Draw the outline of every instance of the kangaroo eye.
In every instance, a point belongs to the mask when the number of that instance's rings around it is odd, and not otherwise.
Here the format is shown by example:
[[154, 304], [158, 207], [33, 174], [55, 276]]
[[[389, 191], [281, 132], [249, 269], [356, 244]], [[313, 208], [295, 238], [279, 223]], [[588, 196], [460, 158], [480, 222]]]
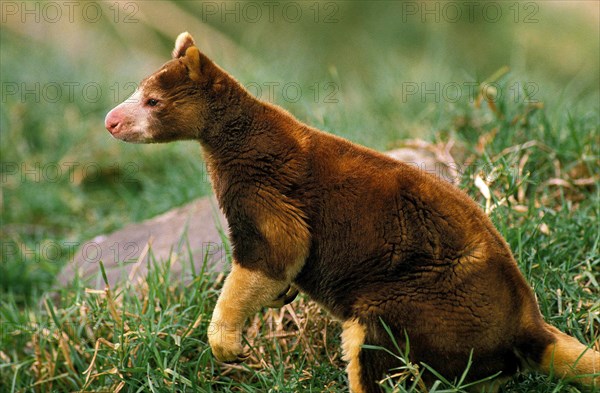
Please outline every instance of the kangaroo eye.
[[155, 99], [151, 99], [153, 98], [147, 100], [146, 105], [151, 106], [149, 107], [153, 107], [157, 105], [159, 101]]

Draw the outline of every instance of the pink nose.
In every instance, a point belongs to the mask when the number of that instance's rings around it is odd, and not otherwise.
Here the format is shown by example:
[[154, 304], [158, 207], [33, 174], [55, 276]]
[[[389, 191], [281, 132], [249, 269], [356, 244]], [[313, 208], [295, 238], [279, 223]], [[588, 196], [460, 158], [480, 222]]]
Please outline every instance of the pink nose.
[[114, 134], [119, 131], [118, 130], [121, 123], [121, 119], [118, 113], [113, 108], [107, 115], [105, 119], [105, 125], [106, 129], [112, 134]]

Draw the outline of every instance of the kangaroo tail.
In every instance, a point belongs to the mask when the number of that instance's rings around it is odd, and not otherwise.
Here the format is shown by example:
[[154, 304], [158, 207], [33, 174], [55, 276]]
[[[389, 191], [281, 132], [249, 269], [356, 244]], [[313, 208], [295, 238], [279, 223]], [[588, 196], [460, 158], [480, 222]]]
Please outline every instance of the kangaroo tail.
[[576, 339], [562, 332], [550, 325], [546, 325], [547, 330], [554, 336], [555, 341], [546, 347], [543, 353], [540, 365], [541, 370], [548, 374], [554, 374], [562, 378], [572, 378], [575, 383], [594, 388], [600, 388], [600, 352], [586, 346], [581, 343]]

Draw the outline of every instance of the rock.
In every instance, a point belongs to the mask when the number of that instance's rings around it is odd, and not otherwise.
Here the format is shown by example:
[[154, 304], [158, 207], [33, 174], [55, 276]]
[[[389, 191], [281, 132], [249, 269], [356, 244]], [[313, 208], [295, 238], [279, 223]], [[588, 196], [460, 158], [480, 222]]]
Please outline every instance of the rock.
[[[98, 236], [84, 243], [60, 273], [57, 279], [57, 285], [66, 286], [79, 274], [88, 287], [101, 289], [105, 287], [99, 268], [99, 261], [103, 261], [109, 283], [112, 287], [125, 280], [131, 281], [146, 275], [148, 268], [148, 260], [150, 253], [158, 263], [171, 259], [171, 278], [182, 278], [183, 266], [189, 263], [191, 254], [196, 271], [200, 271], [206, 257], [208, 269], [222, 271], [225, 265], [227, 247], [222, 238], [227, 232], [227, 224], [213, 197], [204, 197], [145, 221], [127, 225], [122, 229], [107, 235]], [[447, 169], [456, 168], [449, 154], [440, 155], [438, 147], [422, 141], [413, 141], [411, 146], [397, 149], [386, 153], [394, 158], [442, 177], [451, 182], [455, 180]], [[149, 251], [145, 250], [150, 243]]]
[[408, 140], [403, 142], [403, 147], [398, 148], [387, 152], [389, 156], [447, 181], [454, 184], [459, 184], [461, 168], [456, 163], [449, 151], [455, 143], [451, 142], [444, 144], [434, 144], [418, 139], [413, 140]]
[[[99, 268], [100, 259], [104, 265], [109, 283], [112, 286], [124, 280], [134, 280], [138, 277], [144, 277], [148, 269], [148, 258], [150, 254], [158, 263], [172, 258], [171, 269], [172, 277], [181, 277], [183, 265], [189, 262], [190, 251], [196, 268], [200, 269], [206, 256], [208, 267], [221, 271], [226, 258], [226, 246], [222, 240], [220, 232], [227, 232], [227, 224], [214, 198], [204, 197], [140, 223], [130, 224], [110, 234], [98, 236], [82, 244], [72, 260], [65, 266], [57, 278], [57, 285], [65, 286], [75, 278], [76, 273], [85, 281], [87, 286], [98, 289], [105, 287]], [[149, 250], [144, 249], [150, 244]]]

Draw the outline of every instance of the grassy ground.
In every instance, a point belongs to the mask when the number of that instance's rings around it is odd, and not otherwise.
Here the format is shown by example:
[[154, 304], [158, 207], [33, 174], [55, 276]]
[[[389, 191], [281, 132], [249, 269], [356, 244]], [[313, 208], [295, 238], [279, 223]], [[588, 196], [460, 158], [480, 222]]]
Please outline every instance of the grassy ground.
[[[245, 365], [226, 366], [214, 363], [206, 343], [206, 328], [223, 276], [211, 271], [189, 271], [194, 279], [188, 284], [169, 281], [168, 261], [147, 261], [154, 266], [144, 281], [101, 292], [86, 291], [85, 283], [77, 282], [53, 296], [43, 295], [67, 258], [70, 245], [156, 214], [210, 192], [197, 146], [193, 143], [162, 146], [134, 146], [117, 143], [101, 128], [104, 114], [126, 96], [128, 82], [137, 81], [166, 61], [174, 35], [155, 28], [162, 20], [148, 13], [139, 30], [156, 40], [123, 39], [122, 27], [109, 21], [71, 26], [90, 41], [66, 50], [61, 43], [39, 35], [32, 43], [24, 28], [7, 23], [1, 35], [3, 89], [38, 83], [51, 89], [50, 83], [80, 83], [74, 96], [53, 100], [50, 92], [25, 95], [4, 93], [0, 112], [2, 171], [2, 250], [0, 268], [0, 391], [345, 391], [346, 384], [339, 349], [339, 326], [304, 297], [281, 310], [267, 310], [254, 318], [246, 336], [254, 354]], [[512, 18], [491, 24], [480, 18], [472, 23], [421, 23], [419, 17], [403, 19], [400, 3], [383, 3], [370, 7], [356, 3], [337, 4], [339, 8], [321, 9], [320, 18], [333, 10], [338, 22], [328, 24], [306, 19], [294, 24], [279, 20], [274, 23], [223, 22], [186, 3], [186, 13], [213, 29], [218, 45], [205, 36], [197, 38], [206, 51], [250, 89], [260, 85], [265, 99], [269, 82], [279, 83], [273, 99], [308, 123], [380, 150], [396, 146], [402, 138], [417, 137], [448, 147], [459, 165], [460, 184], [480, 203], [509, 242], [522, 271], [534, 289], [548, 322], [600, 349], [600, 235], [599, 227], [600, 191], [598, 57], [597, 24], [590, 28], [585, 16], [539, 5], [535, 24], [514, 23], [510, 8], [503, 11]], [[513, 392], [576, 392], [576, 388], [534, 373], [518, 377], [502, 389]], [[480, 84], [490, 78], [497, 86], [495, 106], [477, 100]], [[389, 390], [414, 391], [410, 377], [417, 373], [413, 364], [398, 372], [401, 382]], [[97, 100], [84, 96], [80, 86], [93, 82], [105, 93]], [[278, 88], [296, 82], [304, 92], [297, 100]], [[456, 391], [459, 382], [447, 381], [430, 391]], [[569, 35], [553, 36], [558, 25]]]

